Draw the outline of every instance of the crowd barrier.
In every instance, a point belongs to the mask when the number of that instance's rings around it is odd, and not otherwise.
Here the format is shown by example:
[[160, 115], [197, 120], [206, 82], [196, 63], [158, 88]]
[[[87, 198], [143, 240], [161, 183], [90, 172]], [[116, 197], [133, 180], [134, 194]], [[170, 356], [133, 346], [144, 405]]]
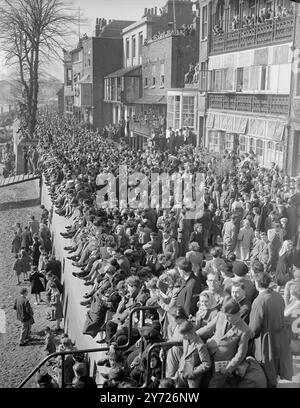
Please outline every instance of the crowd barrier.
[[[67, 259], [69, 253], [62, 248], [71, 245], [71, 240], [63, 238], [59, 233], [66, 232], [65, 227], [71, 224], [73, 218], [67, 219], [56, 214], [54, 210], [50, 226], [53, 240], [53, 250], [56, 258], [60, 260], [62, 265], [62, 283], [64, 287], [63, 307], [64, 311], [64, 330], [73, 341], [76, 341], [76, 347], [79, 349], [92, 349], [102, 347], [95, 341], [103, 338], [104, 333], [102, 332], [93, 339], [91, 336], [85, 335], [82, 332], [86, 317], [87, 308], [79, 304], [83, 299], [83, 295], [90, 289], [84, 285], [84, 281], [73, 276], [72, 272], [81, 270], [71, 265], [73, 261]], [[99, 352], [95, 353], [91, 353], [89, 357], [90, 365], [90, 375], [96, 375], [97, 384], [103, 381], [103, 377], [99, 378], [97, 374], [97, 367], [96, 362], [104, 357], [104, 352]], [[41, 198], [41, 203], [50, 211], [52, 204], [44, 177], [42, 181]], [[106, 370], [101, 367], [102, 372]]]

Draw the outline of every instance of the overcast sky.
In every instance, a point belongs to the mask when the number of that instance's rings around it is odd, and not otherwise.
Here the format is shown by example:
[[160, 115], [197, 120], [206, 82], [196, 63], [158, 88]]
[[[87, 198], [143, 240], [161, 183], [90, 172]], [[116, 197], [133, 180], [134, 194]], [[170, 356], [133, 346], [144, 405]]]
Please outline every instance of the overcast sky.
[[[74, 12], [79, 14], [79, 7], [82, 20], [85, 19], [85, 23], [81, 25], [81, 34], [85, 33], [89, 36], [94, 34], [96, 18], [117, 19], [136, 21], [142, 17], [145, 8], [153, 8], [157, 5], [158, 9], [166, 4], [167, 0], [72, 0], [74, 7]], [[62, 63], [53, 63], [52, 67], [47, 67], [50, 73], [61, 80], [63, 79], [63, 72]], [[3, 54], [2, 54], [0, 49], [0, 79], [5, 76], [6, 77], [8, 72], [4, 62]], [[76, 44], [77, 38], [74, 38], [74, 47]]]

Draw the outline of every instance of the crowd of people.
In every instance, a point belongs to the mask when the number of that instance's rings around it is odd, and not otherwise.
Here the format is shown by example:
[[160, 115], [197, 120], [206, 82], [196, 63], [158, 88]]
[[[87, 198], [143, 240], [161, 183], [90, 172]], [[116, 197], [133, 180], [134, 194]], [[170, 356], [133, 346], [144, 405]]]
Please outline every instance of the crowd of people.
[[[289, 17], [293, 15], [293, 8], [291, 7], [289, 8], [278, 5], [276, 12], [270, 7], [264, 8], [260, 10], [259, 15], [254, 14], [250, 15], [244, 15], [241, 20], [238, 15], [234, 16], [231, 22], [230, 27], [231, 31], [237, 30], [241, 28], [249, 27], [253, 27], [257, 24], [269, 23], [273, 21], [279, 20], [283, 18]], [[221, 25], [222, 24], [216, 24], [213, 28], [213, 34], [218, 35], [225, 33]]]
[[[216, 172], [220, 164], [203, 150], [187, 144], [177, 148], [175, 154], [152, 147], [142, 151], [133, 150], [123, 142], [119, 144], [94, 132], [78, 128], [62, 118], [53, 118], [50, 123], [41, 124], [39, 138], [40, 165], [46, 181], [56, 214], [70, 219], [70, 224], [61, 235], [70, 241], [65, 247], [74, 266], [73, 276], [81, 280], [88, 290], [80, 304], [86, 308], [86, 319], [82, 333], [111, 348], [105, 358], [98, 361], [104, 382], [103, 387], [119, 388], [148, 386], [154, 388], [207, 388], [237, 387], [256, 388], [276, 387], [279, 378], [291, 381], [293, 373], [292, 355], [299, 353], [299, 339], [290, 327], [299, 311], [300, 289], [300, 254], [298, 242], [298, 228], [299, 186], [297, 180], [286, 175], [275, 164], [269, 169], [260, 167], [254, 155], [245, 154], [239, 157], [236, 153], [225, 151], [221, 160], [231, 162], [225, 173]], [[97, 202], [97, 191], [106, 186], [97, 186], [96, 179], [99, 173], [111, 173], [118, 177], [119, 168], [122, 164], [127, 166], [128, 174], [140, 171], [147, 175], [164, 172], [186, 174], [201, 172], [205, 175], [204, 210], [195, 221], [185, 218], [186, 208], [175, 208], [172, 196], [169, 209], [121, 207], [117, 201], [114, 207], [98, 207]], [[179, 344], [169, 348], [154, 347], [149, 362], [148, 353], [152, 344], [175, 341]], [[132, 312], [137, 306], [148, 306], [145, 315], [140, 311]], [[165, 373], [161, 362], [166, 359]], [[90, 379], [83, 382], [87, 387]]]

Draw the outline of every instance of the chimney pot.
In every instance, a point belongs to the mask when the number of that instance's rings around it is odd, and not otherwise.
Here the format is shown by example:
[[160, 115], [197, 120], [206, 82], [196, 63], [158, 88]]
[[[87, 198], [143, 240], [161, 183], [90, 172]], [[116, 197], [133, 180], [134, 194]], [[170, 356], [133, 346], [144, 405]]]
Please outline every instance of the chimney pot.
[[144, 8], [144, 16], [148, 15], [147, 14], [147, 8]]
[[155, 14], [157, 17], [157, 5], [155, 8]]

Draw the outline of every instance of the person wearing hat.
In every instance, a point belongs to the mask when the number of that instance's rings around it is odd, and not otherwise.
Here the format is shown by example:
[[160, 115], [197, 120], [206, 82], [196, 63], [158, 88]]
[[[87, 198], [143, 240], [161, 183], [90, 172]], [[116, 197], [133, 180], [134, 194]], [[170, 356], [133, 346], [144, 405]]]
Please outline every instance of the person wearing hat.
[[239, 261], [234, 261], [233, 264], [232, 271], [234, 275], [231, 279], [226, 281], [224, 285], [224, 289], [230, 296], [231, 292], [231, 286], [236, 283], [238, 283], [243, 284], [245, 292], [245, 296], [248, 301], [249, 301], [251, 305], [253, 301], [258, 294], [257, 290], [256, 290], [255, 286], [248, 276], [249, 269], [245, 262]]
[[[240, 306], [236, 301], [229, 297], [224, 300], [221, 310], [215, 318], [207, 325], [197, 330], [196, 333], [204, 340], [208, 338], [206, 344], [211, 357], [214, 363], [213, 369], [213, 373], [208, 385], [209, 388], [220, 388], [224, 387], [228, 377], [244, 360], [247, 354], [249, 341], [251, 337], [251, 332], [247, 324], [240, 318]], [[225, 367], [220, 363], [221, 361]]]
[[94, 379], [88, 375], [87, 364], [83, 362], [78, 362], [74, 364], [73, 368], [74, 374], [74, 378], [72, 386], [72, 388], [93, 388], [93, 389], [97, 388], [97, 385]]
[[200, 279], [193, 274], [191, 262], [182, 257], [177, 259], [176, 264], [178, 270], [180, 274], [183, 279], [183, 283], [181, 287], [178, 292], [175, 305], [178, 307], [182, 306], [187, 314], [188, 315], [194, 315], [197, 310], [197, 303], [198, 299], [197, 295], [202, 291], [202, 285]]
[[54, 381], [51, 375], [50, 376], [48, 372], [40, 372], [37, 377], [37, 382], [38, 388], [59, 388], [58, 384]]
[[285, 327], [284, 316], [285, 303], [281, 295], [270, 288], [271, 278], [267, 272], [259, 273], [255, 277], [255, 284], [259, 293], [252, 305], [250, 316], [249, 326], [254, 340], [254, 345], [255, 357], [262, 365], [266, 373], [268, 384], [268, 388], [276, 388], [278, 375], [281, 379], [292, 380], [292, 361], [291, 350], [287, 331]]
[[20, 295], [15, 301], [14, 308], [17, 314], [17, 318], [22, 324], [19, 343], [20, 347], [26, 345], [30, 339], [31, 326], [34, 322], [33, 315], [33, 311], [29, 301], [27, 298], [28, 294], [28, 291], [26, 287], [20, 289]]
[[183, 338], [182, 354], [179, 361], [178, 369], [175, 375], [176, 385], [177, 388], [199, 388], [201, 384], [202, 375], [210, 369], [211, 365], [211, 360], [206, 346], [200, 337], [196, 334], [194, 324], [189, 321], [185, 321], [180, 325], [179, 332]]

